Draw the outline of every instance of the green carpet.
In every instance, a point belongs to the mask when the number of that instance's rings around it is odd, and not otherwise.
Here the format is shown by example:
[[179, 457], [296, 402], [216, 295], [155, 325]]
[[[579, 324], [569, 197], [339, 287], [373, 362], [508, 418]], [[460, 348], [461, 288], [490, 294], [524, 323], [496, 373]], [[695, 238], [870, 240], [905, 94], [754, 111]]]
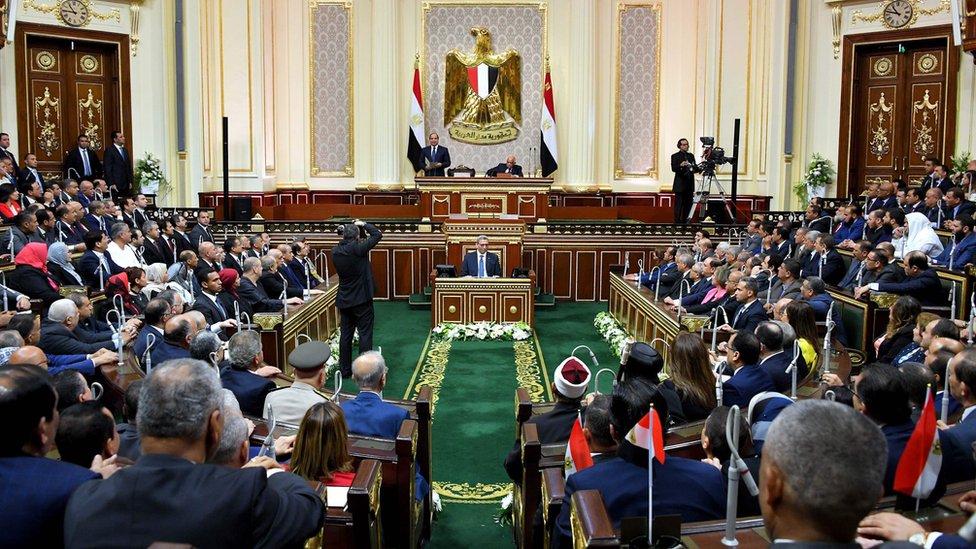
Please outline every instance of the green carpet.
[[[584, 344], [593, 349], [602, 367], [616, 368], [615, 359], [592, 325], [595, 314], [606, 309], [606, 303], [559, 303], [553, 309], [536, 310], [536, 340], [528, 342], [472, 341], [436, 342], [429, 338], [430, 311], [413, 309], [405, 302], [377, 302], [374, 345], [381, 347], [389, 369], [386, 394], [394, 398], [414, 398], [416, 388], [424, 384], [431, 385], [435, 392], [432, 434], [434, 486], [442, 498], [443, 509], [433, 526], [430, 547], [512, 546], [512, 528], [494, 523], [502, 497], [509, 492], [511, 486], [503, 467], [503, 460], [514, 444], [514, 393], [518, 386], [528, 386], [534, 400], [551, 400], [549, 386], [553, 371], [576, 345]], [[580, 349], [575, 355], [590, 364], [589, 354]], [[343, 390], [354, 390], [347, 381]], [[604, 385], [611, 384], [607, 374]]]

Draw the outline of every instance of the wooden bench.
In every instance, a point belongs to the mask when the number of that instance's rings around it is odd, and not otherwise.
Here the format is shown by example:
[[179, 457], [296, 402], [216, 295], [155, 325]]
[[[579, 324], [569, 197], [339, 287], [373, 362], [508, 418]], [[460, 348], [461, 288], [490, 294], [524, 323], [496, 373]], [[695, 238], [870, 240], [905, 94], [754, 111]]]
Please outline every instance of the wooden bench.
[[380, 513], [380, 488], [382, 480], [382, 465], [377, 460], [362, 460], [356, 470], [356, 476], [348, 490], [346, 507], [330, 506], [326, 496], [326, 486], [322, 483], [315, 481], [308, 482], [326, 503], [325, 520], [323, 527], [316, 536], [306, 541], [305, 549], [319, 549], [323, 547], [356, 549], [361, 548], [378, 549], [382, 548], [382, 523]]

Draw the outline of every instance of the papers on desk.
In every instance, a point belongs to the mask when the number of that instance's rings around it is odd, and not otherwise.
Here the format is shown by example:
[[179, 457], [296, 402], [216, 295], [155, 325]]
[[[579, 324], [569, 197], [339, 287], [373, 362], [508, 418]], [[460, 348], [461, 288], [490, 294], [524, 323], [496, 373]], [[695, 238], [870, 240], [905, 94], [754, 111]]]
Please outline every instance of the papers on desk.
[[345, 509], [347, 505], [347, 498], [349, 487], [327, 486], [326, 489], [326, 501], [328, 507], [337, 507]]
[[453, 173], [453, 177], [458, 178], [470, 178], [474, 176], [471, 172], [463, 171], [456, 171]]

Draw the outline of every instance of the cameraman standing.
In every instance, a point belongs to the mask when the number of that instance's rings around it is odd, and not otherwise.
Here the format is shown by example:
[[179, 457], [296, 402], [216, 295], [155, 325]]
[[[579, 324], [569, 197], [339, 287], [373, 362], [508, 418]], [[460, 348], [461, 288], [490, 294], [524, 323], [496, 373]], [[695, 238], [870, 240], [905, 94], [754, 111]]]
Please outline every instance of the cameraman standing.
[[671, 169], [675, 173], [672, 190], [675, 197], [674, 224], [685, 223], [694, 199], [695, 185], [694, 173], [698, 171], [694, 154], [689, 152], [689, 141], [682, 137], [677, 144], [679, 151], [671, 155]]
[[341, 315], [340, 328], [339, 366], [343, 377], [352, 376], [352, 343], [355, 329], [359, 331], [359, 354], [372, 350], [372, 337], [374, 316], [373, 301], [375, 290], [375, 283], [369, 259], [369, 251], [382, 239], [382, 234], [374, 225], [358, 220], [344, 225], [341, 233], [342, 239], [332, 251], [332, 259], [339, 278], [339, 284], [336, 303]]

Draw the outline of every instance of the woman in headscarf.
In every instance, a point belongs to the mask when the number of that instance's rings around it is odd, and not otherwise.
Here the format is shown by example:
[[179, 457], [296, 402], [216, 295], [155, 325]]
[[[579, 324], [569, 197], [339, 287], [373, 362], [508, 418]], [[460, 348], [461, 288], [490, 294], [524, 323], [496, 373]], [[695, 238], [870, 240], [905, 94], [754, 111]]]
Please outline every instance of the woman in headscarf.
[[20, 195], [16, 188], [10, 183], [0, 184], [0, 216], [7, 220], [11, 219], [23, 210], [19, 201]]
[[85, 286], [82, 278], [71, 263], [67, 246], [61, 242], [54, 242], [48, 249], [48, 260], [47, 265], [50, 276], [61, 286]]
[[924, 253], [931, 259], [938, 257], [943, 252], [943, 246], [938, 236], [932, 228], [931, 223], [925, 215], [914, 211], [906, 216], [908, 234], [904, 236], [901, 245], [894, 240], [896, 258], [903, 258], [911, 251], [920, 251]]
[[146, 270], [147, 284], [142, 290], [143, 295], [149, 300], [153, 299], [160, 293], [169, 288], [167, 266], [163, 263], [155, 263], [147, 266]]
[[253, 309], [247, 301], [240, 298], [238, 291], [240, 284], [240, 277], [235, 269], [221, 269], [218, 273], [222, 286], [222, 290], [217, 297], [218, 301], [227, 313], [228, 318], [235, 318], [235, 304], [239, 308], [242, 318], [247, 315], [246, 321], [252, 319], [254, 314]]
[[58, 290], [60, 286], [50, 275], [47, 268], [47, 245], [40, 243], [28, 243], [16, 257], [15, 262], [16, 267], [7, 278], [7, 284], [10, 288], [20, 292], [34, 299], [41, 299], [44, 303], [45, 310], [52, 303], [62, 297]]

